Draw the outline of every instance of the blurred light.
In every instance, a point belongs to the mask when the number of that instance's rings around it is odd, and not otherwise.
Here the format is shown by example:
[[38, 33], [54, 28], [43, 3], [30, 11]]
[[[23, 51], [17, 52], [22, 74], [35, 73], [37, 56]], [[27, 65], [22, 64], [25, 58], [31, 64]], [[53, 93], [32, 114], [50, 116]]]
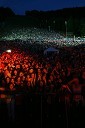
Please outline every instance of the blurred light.
[[11, 50], [6, 50], [6, 52], [11, 53]]

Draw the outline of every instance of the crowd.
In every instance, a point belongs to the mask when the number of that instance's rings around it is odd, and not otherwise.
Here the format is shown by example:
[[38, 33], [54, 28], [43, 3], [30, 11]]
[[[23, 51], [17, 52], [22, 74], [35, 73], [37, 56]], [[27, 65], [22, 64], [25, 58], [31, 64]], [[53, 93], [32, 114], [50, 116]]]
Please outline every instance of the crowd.
[[[48, 31], [47, 29], [43, 29], [35, 28], [36, 27], [32, 28], [33, 27], [29, 28], [31, 27], [25, 28], [26, 27], [21, 28], [17, 28], [16, 26], [16, 28], [8, 27], [9, 31], [8, 32], [6, 31], [5, 35], [2, 36], [2, 40], [3, 39], [9, 40], [20, 39], [24, 41], [30, 40], [39, 41], [43, 41], [41, 40], [46, 41], [53, 41], [59, 39], [63, 39], [64, 38], [61, 34], [57, 33], [56, 32], [52, 30], [53, 31]], [[7, 28], [6, 29], [7, 31]]]
[[18, 27], [12, 28], [12, 26], [6, 26], [6, 28], [2, 34], [1, 32], [1, 40], [6, 40], [4, 41], [11, 40], [19, 40], [26, 41], [30, 41], [30, 43], [34, 43], [36, 41], [39, 43], [43, 42], [43, 43], [47, 44], [51, 42], [52, 43], [54, 44], [52, 45], [65, 46], [75, 46], [79, 44], [84, 44], [85, 40], [85, 38], [79, 38], [79, 40], [76, 36], [75, 38], [73, 37], [66, 36], [68, 37], [66, 38], [65, 34], [59, 33], [52, 30], [43, 29], [35, 28], [36, 27], [32, 28], [28, 27], [28, 28], [23, 27], [21, 28]]
[[[19, 107], [18, 111], [22, 108], [21, 110], [25, 113], [23, 116], [22, 121], [19, 115], [20, 123], [21, 125], [27, 114], [27, 124], [31, 117], [33, 123], [33, 120], [37, 119], [38, 112], [40, 113], [39, 108], [40, 110], [40, 102], [42, 106], [44, 114], [47, 112], [47, 114], [51, 113], [53, 114], [53, 116], [50, 114], [54, 121], [54, 115], [55, 113], [57, 115], [56, 113], [56, 109], [60, 113], [58, 118], [61, 122], [61, 119], [59, 116], [63, 115], [66, 108], [64, 109], [65, 105], [69, 108], [69, 103], [78, 103], [78, 106], [82, 102], [85, 106], [85, 47], [83, 46], [71, 47], [65, 47], [59, 48], [59, 53], [54, 54], [52, 53], [45, 55], [44, 56], [43, 52], [46, 47], [43, 47], [43, 45], [36, 45], [36, 43], [31, 45], [29, 44], [25, 44], [28, 42], [24, 42], [24, 45], [22, 45], [22, 42], [13, 42], [7, 41], [9, 42], [1, 42], [0, 44], [0, 48], [2, 47], [2, 51], [0, 50], [0, 99], [5, 98], [6, 100], [8, 112], [8, 120], [12, 121], [16, 120], [17, 114], [15, 107], [15, 103]], [[22, 99], [24, 99], [23, 103], [25, 107], [21, 107], [20, 106], [21, 102], [22, 104]], [[10, 47], [12, 51], [5, 50], [9, 47]], [[29, 111], [29, 115], [33, 115], [28, 118], [27, 112], [28, 113]], [[25, 93], [27, 94], [25, 98], [22, 98]], [[63, 101], [66, 101], [67, 104], [62, 104]], [[36, 98], [37, 94], [40, 94], [39, 97]], [[42, 96], [43, 94], [46, 94], [43, 99]], [[3, 94], [4, 91], [8, 96]], [[10, 94], [17, 94], [15, 95], [10, 96]], [[76, 109], [72, 112], [75, 114]], [[52, 105], [53, 103], [53, 107], [48, 105], [48, 104]], [[56, 102], [56, 99], [58, 95], [58, 99]], [[2, 102], [2, 100], [0, 100], [0, 105]], [[41, 100], [40, 101], [39, 104], [37, 100]], [[59, 102], [60, 103], [58, 106], [58, 100]], [[40, 49], [42, 49], [41, 53]], [[6, 116], [6, 112], [4, 115]], [[72, 119], [74, 119], [73, 117], [72, 115]], [[42, 105], [43, 102], [44, 106]], [[31, 53], [30, 51], [31, 48]], [[20, 95], [18, 94], [21, 93]], [[35, 113], [33, 112], [36, 111]]]
[[[76, 78], [79, 85], [81, 85], [79, 84], [85, 85], [85, 56], [84, 49], [82, 48], [70, 48], [69, 51], [67, 47], [67, 49], [62, 48], [64, 49], [61, 49], [59, 54], [58, 55], [46, 56], [42, 56], [38, 54], [32, 54], [23, 52], [19, 50], [14, 50], [10, 53], [6, 52], [3, 52], [0, 56], [0, 86], [7, 88], [5, 89], [16, 90], [21, 90], [23, 89], [28, 90], [39, 91], [48, 91], [55, 92], [62, 87], [63, 84], [67, 84], [71, 81]], [[74, 81], [73, 83], [75, 83]]]

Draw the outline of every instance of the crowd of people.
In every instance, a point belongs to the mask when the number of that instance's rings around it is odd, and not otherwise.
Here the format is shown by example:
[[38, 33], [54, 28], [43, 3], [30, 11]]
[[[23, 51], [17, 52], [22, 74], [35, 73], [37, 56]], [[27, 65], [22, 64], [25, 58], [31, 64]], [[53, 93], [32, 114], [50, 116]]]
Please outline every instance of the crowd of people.
[[[43, 54], [43, 49], [42, 45], [41, 48], [42, 50], [40, 52], [38, 45], [32, 44], [31, 48], [27, 47], [28, 50], [26, 50], [24, 46], [27, 44], [21, 45], [19, 46], [24, 47], [23, 50], [21, 49], [16, 48], [21, 42], [17, 42], [15, 47], [15, 48], [13, 48], [11, 52], [9, 52], [5, 51], [0, 54], [0, 90], [3, 91], [19, 92], [23, 92], [44, 93], [54, 93], [59, 95], [63, 94], [67, 95], [68, 94], [77, 94], [79, 95], [74, 98], [77, 100], [81, 99], [81, 95], [83, 95], [84, 98], [85, 84], [85, 48], [84, 46], [70, 47], [62, 47], [59, 49], [59, 53], [54, 54], [46, 55]], [[7, 44], [6, 46], [11, 44], [11, 42], [7, 42]], [[37, 52], [34, 52], [32, 52], [33, 48], [34, 50], [35, 51], [35, 47]], [[30, 46], [29, 43], [28, 46]], [[31, 53], [30, 51], [31, 49]]]
[[6, 51], [0, 54], [0, 87], [5, 89], [7, 91], [16, 91], [20, 92], [22, 91], [42, 93], [55, 93], [59, 94], [63, 91], [64, 93], [64, 90], [66, 95], [67, 91], [69, 94], [74, 93], [78, 93], [78, 95], [82, 93], [84, 96], [85, 88], [85, 48], [83, 47], [66, 47], [65, 48], [61, 48], [59, 54], [46, 55], [46, 56], [42, 54], [42, 55], [37, 52], [36, 54], [31, 53], [28, 51], [29, 52], [21, 51], [19, 48], [18, 50], [14, 49], [9, 53]]
[[10, 40], [17, 40], [15, 39], [25, 41], [30, 41], [30, 43], [32, 42], [33, 44], [36, 40], [39, 44], [40, 43], [43, 41], [43, 43], [48, 44], [50, 41], [53, 45], [64, 46], [75, 46], [79, 44], [84, 44], [85, 40], [85, 38], [82, 38], [78, 37], [80, 38], [73, 36], [69, 37], [69, 34], [66, 38], [65, 34], [64, 34], [57, 32], [53, 31], [55, 30], [41, 29], [37, 28], [33, 27], [34, 28], [30, 27], [26, 28], [27, 27], [17, 27], [13, 28], [13, 27], [8, 25], [8, 27], [7, 25], [4, 31], [5, 32], [0, 34], [2, 34], [1, 36], [1, 40], [7, 40], [5, 41]]

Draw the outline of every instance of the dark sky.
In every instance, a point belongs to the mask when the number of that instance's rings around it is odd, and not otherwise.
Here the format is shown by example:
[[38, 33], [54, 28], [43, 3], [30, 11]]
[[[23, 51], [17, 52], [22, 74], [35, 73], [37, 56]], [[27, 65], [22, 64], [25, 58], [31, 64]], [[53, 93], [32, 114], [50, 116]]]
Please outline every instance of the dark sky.
[[80, 7], [85, 6], [85, 0], [0, 0], [0, 6], [6, 7], [10, 7], [16, 14], [22, 14], [20, 15], [25, 14], [25, 11], [28, 10], [45, 10], [43, 11], [51, 10], [55, 10], [64, 8], [75, 7]]

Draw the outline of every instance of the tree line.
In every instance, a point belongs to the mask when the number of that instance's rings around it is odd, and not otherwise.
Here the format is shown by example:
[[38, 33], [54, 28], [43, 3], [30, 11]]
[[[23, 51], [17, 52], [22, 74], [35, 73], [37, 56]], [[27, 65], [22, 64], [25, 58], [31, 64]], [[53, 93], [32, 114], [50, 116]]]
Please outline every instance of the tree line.
[[67, 31], [68, 33], [72, 33], [74, 35], [80, 36], [84, 36], [85, 34], [85, 7], [66, 8], [58, 10], [44, 11], [40, 11], [36, 10], [28, 11], [30, 10], [25, 11], [25, 15], [17, 15], [9, 8], [0, 7], [0, 22], [1, 24], [4, 23], [15, 25], [18, 26], [16, 25], [27, 26], [25, 27], [30, 26], [35, 27], [48, 29], [48, 31], [50, 27], [50, 30], [54, 30], [60, 32], [64, 32], [65, 34], [66, 28], [67, 26]]

